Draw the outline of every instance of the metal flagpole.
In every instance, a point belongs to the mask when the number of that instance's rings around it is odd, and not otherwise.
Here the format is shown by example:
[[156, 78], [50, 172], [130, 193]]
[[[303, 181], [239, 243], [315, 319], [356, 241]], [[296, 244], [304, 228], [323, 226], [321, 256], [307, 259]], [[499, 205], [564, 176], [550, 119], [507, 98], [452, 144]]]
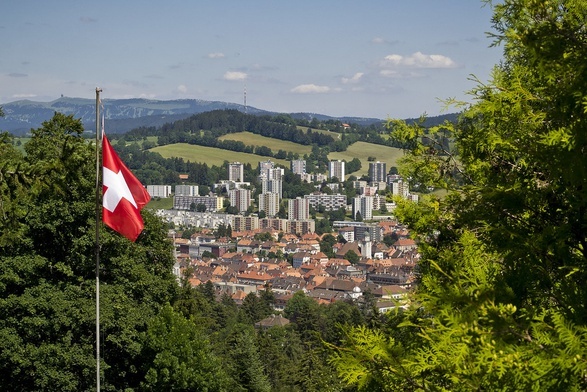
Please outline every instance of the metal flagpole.
[[101, 197], [100, 184], [100, 151], [101, 141], [99, 121], [100, 117], [100, 95], [101, 89], [97, 87], [96, 90], [96, 182], [95, 195], [96, 199], [95, 208], [96, 217], [95, 238], [96, 278], [96, 380], [97, 392], [101, 391], [100, 390], [100, 335], [99, 284], [99, 252], [100, 248], [99, 235], [100, 213], [100, 201]]

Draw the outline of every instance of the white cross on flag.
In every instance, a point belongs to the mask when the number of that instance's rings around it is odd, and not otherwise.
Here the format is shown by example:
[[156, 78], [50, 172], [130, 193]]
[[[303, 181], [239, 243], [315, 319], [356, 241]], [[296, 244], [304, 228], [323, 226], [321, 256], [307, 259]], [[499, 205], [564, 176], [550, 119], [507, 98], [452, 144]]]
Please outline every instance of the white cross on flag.
[[124, 164], [114, 150], [104, 134], [103, 142], [103, 222], [108, 226], [134, 242], [144, 228], [144, 224], [139, 211], [149, 202], [150, 198], [149, 194], [140, 182]]

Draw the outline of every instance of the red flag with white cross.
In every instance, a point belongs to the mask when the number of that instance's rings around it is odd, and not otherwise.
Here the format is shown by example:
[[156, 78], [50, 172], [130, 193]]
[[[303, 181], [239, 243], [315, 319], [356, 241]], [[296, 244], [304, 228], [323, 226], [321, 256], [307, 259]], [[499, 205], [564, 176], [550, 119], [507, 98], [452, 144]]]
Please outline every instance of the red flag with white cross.
[[108, 226], [134, 242], [142, 231], [144, 226], [140, 211], [150, 200], [150, 196], [144, 187], [140, 182], [124, 164], [111, 146], [105, 134], [103, 140], [103, 222]]

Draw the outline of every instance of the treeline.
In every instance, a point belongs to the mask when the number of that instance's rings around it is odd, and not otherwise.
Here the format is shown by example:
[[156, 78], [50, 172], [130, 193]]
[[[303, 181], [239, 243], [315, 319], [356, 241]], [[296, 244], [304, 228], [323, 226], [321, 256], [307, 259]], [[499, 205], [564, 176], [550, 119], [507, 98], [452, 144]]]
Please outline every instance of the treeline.
[[[293, 119], [290, 115], [283, 114], [272, 116], [266, 115], [262, 116], [248, 115], [232, 109], [230, 110], [217, 110], [198, 114], [185, 119], [166, 124], [161, 127], [141, 127], [119, 136], [112, 136], [129, 141], [137, 140], [149, 136], [158, 136], [158, 145], [165, 145], [177, 143], [185, 143], [220, 148], [232, 151], [249, 153], [282, 159], [296, 159], [295, 155], [282, 150], [275, 152], [265, 146], [250, 146], [240, 141], [226, 140], [218, 140], [224, 135], [246, 131], [263, 136], [292, 142], [304, 145], [315, 145], [333, 152], [345, 151], [352, 143], [360, 141], [396, 147], [400, 147], [395, 140], [382, 137], [386, 131], [383, 124], [373, 124], [368, 127], [361, 127], [353, 123], [348, 127], [343, 127], [341, 123], [330, 120], [324, 123], [316, 121], [309, 122], [302, 119]], [[337, 138], [314, 129], [327, 130], [341, 134]]]

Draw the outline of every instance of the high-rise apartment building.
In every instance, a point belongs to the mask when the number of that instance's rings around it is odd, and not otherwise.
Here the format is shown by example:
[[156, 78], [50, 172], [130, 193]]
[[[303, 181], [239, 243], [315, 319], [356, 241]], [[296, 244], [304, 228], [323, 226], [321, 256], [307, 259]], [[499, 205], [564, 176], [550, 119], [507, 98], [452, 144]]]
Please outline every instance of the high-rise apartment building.
[[295, 174], [301, 175], [306, 173], [306, 161], [302, 159], [291, 160], [291, 171]]
[[277, 193], [260, 193], [259, 196], [259, 211], [264, 211], [267, 217], [272, 217], [276, 216], [279, 210], [279, 206], [280, 198]]
[[305, 198], [298, 197], [295, 199], [290, 199], [288, 202], [288, 220], [305, 220], [309, 219], [309, 204], [310, 206], [309, 200]]
[[372, 183], [379, 182], [385, 182], [387, 175], [386, 163], [377, 161], [378, 162], [369, 162], [369, 169], [368, 174], [370, 178]]
[[363, 220], [371, 220], [373, 216], [372, 217], [373, 205], [373, 196], [360, 196], [353, 198], [353, 217], [356, 219], [358, 211], [359, 212]]
[[228, 179], [229, 181], [240, 182], [244, 182], [244, 164], [243, 164], [239, 162], [232, 162], [234, 163], [229, 163], [228, 168]]
[[340, 160], [336, 160], [338, 161], [330, 161], [328, 167], [329, 173], [329, 177], [331, 178], [335, 177], [341, 182], [345, 180], [345, 162]]
[[228, 191], [229, 201], [230, 199], [230, 205], [237, 207], [239, 212], [246, 212], [251, 204], [251, 191], [247, 189], [232, 189]]

